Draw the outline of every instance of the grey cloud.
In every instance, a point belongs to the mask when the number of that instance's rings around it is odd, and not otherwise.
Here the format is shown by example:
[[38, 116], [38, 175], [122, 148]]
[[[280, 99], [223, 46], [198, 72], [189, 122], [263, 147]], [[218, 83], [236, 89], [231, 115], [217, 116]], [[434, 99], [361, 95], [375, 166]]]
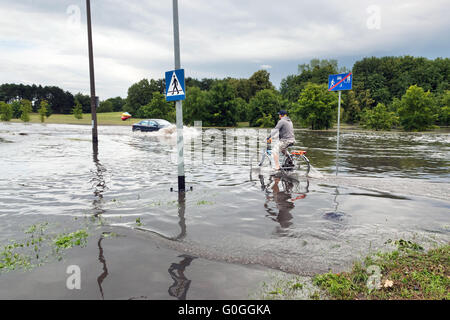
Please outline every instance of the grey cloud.
[[[425, 3], [419, 0], [307, 1], [286, 0], [282, 1], [256, 0], [241, 1], [235, 0], [179, 0], [181, 47], [181, 64], [196, 77], [247, 77], [264, 65], [270, 65], [271, 79], [277, 86], [283, 77], [297, 72], [296, 65], [314, 58], [331, 58], [344, 61], [347, 67], [351, 66], [351, 61], [363, 56], [412, 54], [433, 57], [448, 54], [450, 48], [447, 36], [450, 25], [448, 18], [450, 9], [445, 0], [431, 0]], [[32, 0], [14, 1], [0, 0], [0, 11], [4, 18], [0, 20], [0, 48], [1, 82], [29, 82], [58, 85], [70, 91], [88, 93], [87, 50], [85, 0]], [[144, 77], [162, 78], [165, 70], [173, 68], [172, 1], [147, 1], [91, 0], [92, 11], [96, 76], [99, 95], [103, 97], [126, 95], [127, 87]], [[367, 29], [368, 5], [377, 5], [381, 10], [381, 28], [377, 30]], [[81, 15], [79, 30], [67, 30], [67, 8], [71, 5], [79, 6]]]

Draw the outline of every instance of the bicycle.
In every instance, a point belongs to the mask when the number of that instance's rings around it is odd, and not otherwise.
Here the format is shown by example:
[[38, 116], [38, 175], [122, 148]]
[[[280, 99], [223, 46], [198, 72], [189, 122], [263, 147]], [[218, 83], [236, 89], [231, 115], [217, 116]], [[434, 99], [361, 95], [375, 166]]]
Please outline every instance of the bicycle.
[[[280, 153], [280, 172], [284, 173], [295, 172], [304, 172], [305, 176], [309, 174], [310, 170], [310, 162], [306, 155], [306, 151], [302, 150], [291, 150], [293, 144], [288, 146], [286, 154]], [[267, 159], [270, 167], [272, 167], [272, 154], [271, 145], [268, 141], [266, 147], [261, 150], [261, 159], [258, 164], [258, 167], [263, 167]]]

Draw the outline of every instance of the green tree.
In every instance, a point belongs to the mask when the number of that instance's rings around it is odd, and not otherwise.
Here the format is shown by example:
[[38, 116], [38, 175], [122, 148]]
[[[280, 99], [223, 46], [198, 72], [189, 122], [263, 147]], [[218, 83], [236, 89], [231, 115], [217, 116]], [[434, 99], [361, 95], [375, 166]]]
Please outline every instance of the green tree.
[[12, 118], [13, 114], [13, 110], [11, 105], [6, 103], [2, 101], [0, 101], [0, 109], [1, 121], [10, 121]]
[[443, 126], [447, 126], [449, 125], [450, 115], [450, 90], [446, 90], [446, 91], [436, 96], [436, 102], [438, 118], [438, 121], [439, 125]]
[[89, 95], [85, 95], [81, 93], [77, 93], [74, 97], [75, 106], [77, 101], [82, 107], [82, 112], [85, 113], [91, 113], [91, 99]]
[[394, 112], [389, 112], [387, 108], [384, 104], [380, 103], [373, 109], [365, 109], [361, 118], [363, 127], [370, 129], [381, 130], [389, 130], [398, 123], [398, 118]]
[[112, 98], [107, 99], [106, 101], [111, 102], [112, 106], [112, 111], [114, 112], [118, 112], [123, 111], [124, 103], [125, 105], [125, 99], [122, 99], [119, 95], [118, 97]]
[[338, 99], [337, 94], [328, 91], [327, 83], [321, 85], [312, 83], [308, 83], [301, 94], [297, 104], [292, 109], [291, 114], [295, 120], [299, 120], [304, 125], [312, 128], [312, 130], [327, 129], [331, 127], [335, 118]]
[[344, 106], [343, 106], [345, 111], [344, 114], [344, 121], [348, 123], [353, 124], [359, 121], [360, 119], [360, 113], [361, 111], [359, 102], [356, 98], [355, 92], [352, 89], [345, 94], [346, 99], [345, 100], [346, 102]]
[[42, 100], [41, 102], [40, 100], [40, 108], [38, 110], [38, 114], [39, 112], [40, 119], [42, 123], [45, 122], [45, 118], [47, 115], [47, 111], [48, 102], [46, 100]]
[[248, 108], [248, 121], [250, 122], [250, 126], [258, 126], [257, 121], [262, 118], [267, 117], [270, 115], [272, 119], [277, 119], [279, 111], [283, 109], [288, 109], [288, 102], [282, 98], [281, 94], [274, 90], [270, 89], [265, 89], [257, 92], [255, 96], [250, 100]]
[[260, 70], [256, 72], [248, 79], [249, 93], [249, 97], [252, 97], [259, 91], [267, 89], [271, 89], [271, 90], [275, 89], [273, 85], [270, 81], [270, 73], [265, 70]]
[[249, 109], [248, 104], [243, 98], [239, 97], [238, 96], [235, 100], [237, 116], [237, 121], [240, 122], [247, 122], [249, 117]]
[[128, 95], [126, 99], [126, 102], [123, 109], [128, 112], [134, 116], [141, 106], [148, 105], [152, 99], [153, 92], [158, 92], [157, 83], [150, 83], [147, 78], [142, 80], [132, 85], [128, 90]]
[[207, 92], [202, 90], [197, 87], [188, 87], [187, 89], [185, 102], [184, 100], [183, 105], [183, 115], [185, 124], [192, 125], [196, 121], [202, 121], [206, 125], [209, 116], [208, 107], [208, 99]]
[[20, 102], [21, 106], [20, 109], [21, 113], [20, 118], [23, 122], [29, 122], [30, 120], [30, 114], [32, 111], [32, 106], [31, 101], [27, 100], [28, 99], [24, 99]]
[[271, 114], [267, 114], [267, 116], [264, 112], [261, 118], [260, 118], [256, 121], [256, 125], [259, 125], [259, 127], [264, 128], [270, 128], [275, 126], [275, 122], [273, 119]]
[[398, 103], [398, 114], [400, 119], [400, 123], [406, 131], [420, 131], [432, 128], [437, 116], [433, 111], [434, 107], [434, 101], [430, 92], [424, 92], [424, 90], [416, 85], [411, 85]]
[[224, 80], [225, 81], [218, 81], [213, 85], [211, 89], [208, 93], [208, 106], [209, 114], [206, 125], [215, 126], [235, 126], [237, 122], [237, 106], [236, 97], [237, 95], [235, 87], [231, 85], [228, 81]]
[[174, 104], [170, 102], [167, 102], [165, 96], [161, 93], [155, 91], [152, 95], [153, 97], [151, 101], [146, 105], [139, 108], [136, 114], [138, 118], [145, 118], [164, 119], [170, 122], [175, 122], [175, 115]]
[[345, 68], [338, 69], [338, 64], [337, 60], [317, 59], [312, 59], [309, 64], [304, 64], [298, 65], [298, 75], [291, 75], [282, 80], [280, 84], [280, 91], [283, 97], [291, 102], [297, 102], [300, 96], [301, 92], [305, 87], [309, 83], [323, 84], [328, 83], [328, 78], [330, 74], [335, 74], [339, 72], [344, 72]]
[[17, 100], [11, 102], [11, 106], [13, 110], [13, 118], [16, 119], [20, 119], [21, 113], [22, 113], [21, 108], [21, 102]]
[[75, 105], [72, 111], [73, 114], [76, 119], [82, 119], [83, 117], [83, 108], [80, 102], [76, 100]]
[[98, 114], [99, 113], [113, 112], [113, 103], [111, 101], [107, 100], [105, 101], [100, 102], [99, 106], [97, 110]]

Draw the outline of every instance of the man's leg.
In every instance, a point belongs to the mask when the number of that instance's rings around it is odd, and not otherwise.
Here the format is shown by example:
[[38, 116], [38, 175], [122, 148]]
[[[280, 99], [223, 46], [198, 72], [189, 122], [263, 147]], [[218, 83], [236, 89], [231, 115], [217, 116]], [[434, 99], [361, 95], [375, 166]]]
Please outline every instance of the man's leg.
[[273, 155], [274, 155], [274, 159], [275, 169], [278, 170], [280, 169], [279, 158], [279, 152], [274, 152]]

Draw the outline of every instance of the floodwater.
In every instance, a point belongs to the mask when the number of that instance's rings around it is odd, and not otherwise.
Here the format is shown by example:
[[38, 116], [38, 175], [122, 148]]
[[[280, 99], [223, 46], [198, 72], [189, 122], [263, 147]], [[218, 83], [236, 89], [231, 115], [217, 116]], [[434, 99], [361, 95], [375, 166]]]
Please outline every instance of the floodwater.
[[[84, 229], [89, 235], [87, 245], [69, 249], [59, 258], [50, 251], [51, 243], [43, 244], [41, 250], [49, 253], [45, 259], [38, 257], [32, 270], [0, 271], [0, 299], [246, 299], [274, 272], [286, 272], [301, 275], [310, 275], [320, 272], [345, 270], [356, 260], [371, 252], [388, 249], [387, 241], [401, 239], [416, 241], [427, 247], [450, 242], [449, 164], [450, 136], [447, 132], [430, 134], [342, 132], [338, 175], [335, 174], [336, 132], [314, 132], [300, 130], [296, 132], [297, 146], [305, 150], [313, 166], [310, 176], [275, 174], [269, 168], [255, 169], [249, 162], [260, 148], [257, 137], [266, 137], [267, 131], [255, 129], [238, 129], [231, 131], [185, 128], [185, 167], [188, 192], [180, 195], [170, 189], [177, 189], [176, 136], [174, 129], [156, 133], [132, 133], [130, 127], [100, 126], [98, 152], [93, 151], [90, 126], [0, 123], [0, 248], [12, 241], [25, 241], [30, 236], [25, 231], [32, 225], [46, 224], [43, 235], [49, 237]], [[66, 285], [69, 265], [79, 266], [81, 271], [81, 289], [69, 290]]]

